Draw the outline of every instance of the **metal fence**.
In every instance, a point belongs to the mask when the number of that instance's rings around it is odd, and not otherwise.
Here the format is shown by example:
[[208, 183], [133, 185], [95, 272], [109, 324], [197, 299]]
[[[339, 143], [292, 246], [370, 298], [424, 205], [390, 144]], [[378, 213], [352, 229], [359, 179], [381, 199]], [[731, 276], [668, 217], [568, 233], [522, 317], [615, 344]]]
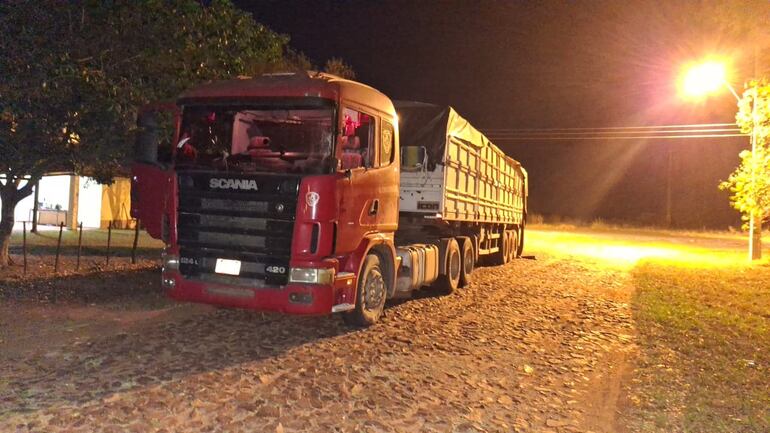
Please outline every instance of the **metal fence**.
[[[58, 234], [55, 251], [54, 260], [54, 272], [58, 274], [60, 265], [60, 260], [62, 249], [62, 238], [64, 227], [64, 222], [59, 222], [58, 227]], [[104, 257], [105, 265], [108, 266], [113, 255], [112, 234], [114, 226], [114, 221], [109, 221], [107, 231], [107, 237], [104, 252]], [[28, 254], [29, 250], [27, 242], [27, 220], [22, 223], [22, 248], [23, 270], [25, 276], [28, 270]], [[131, 264], [137, 264], [137, 250], [139, 237], [140, 223], [138, 220], [134, 220], [133, 239], [130, 256]], [[83, 223], [80, 222], [77, 229], [78, 235], [75, 270], [78, 271], [81, 265], [81, 260], [83, 249]]]

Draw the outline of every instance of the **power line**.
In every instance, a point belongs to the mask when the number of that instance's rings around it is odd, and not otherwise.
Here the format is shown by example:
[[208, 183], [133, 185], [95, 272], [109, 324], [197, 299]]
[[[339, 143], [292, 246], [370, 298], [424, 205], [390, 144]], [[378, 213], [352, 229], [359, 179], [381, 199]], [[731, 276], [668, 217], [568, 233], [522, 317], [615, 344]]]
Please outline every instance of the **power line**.
[[585, 127], [563, 128], [526, 128], [522, 129], [510, 128], [493, 128], [481, 130], [493, 141], [513, 141], [524, 140], [537, 141], [562, 140], [630, 140], [682, 139], [747, 137], [750, 135], [742, 133], [740, 128], [734, 123], [705, 123], [697, 124], [657, 125], [627, 126]]
[[667, 125], [624, 126], [592, 127], [546, 128], [483, 128], [481, 132], [496, 132], [500, 131], [505, 132], [537, 132], [542, 131], [546, 132], [567, 131], [587, 131], [610, 130], [628, 130], [651, 129], [663, 129], [678, 128], [682, 129], [689, 128], [701, 128], [724, 127], [737, 127], [736, 123], [707, 123], [705, 124], [689, 124]]
[[509, 136], [529, 136], [533, 137], [544, 136], [578, 136], [591, 135], [608, 136], [628, 134], [686, 134], [725, 133], [739, 133], [742, 131], [738, 128], [709, 128], [705, 129], [691, 129], [669, 130], [647, 130], [601, 131], [560, 132], [489, 132], [485, 134], [490, 137]]
[[538, 141], [545, 140], [644, 140], [667, 139], [683, 139], [706, 138], [737, 137], [748, 137], [750, 134], [697, 134], [693, 135], [666, 135], [644, 136], [600, 136], [584, 137], [562, 136], [524, 136], [516, 137], [512, 136], [508, 137], [489, 137], [493, 141], [530, 140]]

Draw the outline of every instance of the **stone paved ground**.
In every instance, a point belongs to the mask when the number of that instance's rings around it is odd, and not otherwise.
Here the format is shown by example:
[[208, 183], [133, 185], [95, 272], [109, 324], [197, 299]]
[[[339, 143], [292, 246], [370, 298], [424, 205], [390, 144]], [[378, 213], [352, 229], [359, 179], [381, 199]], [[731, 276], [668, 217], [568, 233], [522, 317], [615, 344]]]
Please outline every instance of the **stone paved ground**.
[[[225, 432], [612, 432], [624, 430], [615, 420], [624, 403], [622, 390], [635, 349], [626, 269], [539, 248], [536, 234], [526, 254], [536, 254], [537, 260], [520, 259], [506, 266], [477, 269], [472, 285], [450, 296], [425, 295], [389, 306], [384, 320], [368, 330], [348, 330], [338, 317], [294, 317], [158, 302], [157, 269], [102, 274], [106, 285], [130, 293], [135, 287], [142, 286], [129, 308], [111, 304], [108, 296], [95, 296], [96, 302], [61, 301], [55, 305], [5, 300], [0, 303], [0, 432], [154, 432], [200, 431]], [[152, 300], [142, 309], [142, 296]]]

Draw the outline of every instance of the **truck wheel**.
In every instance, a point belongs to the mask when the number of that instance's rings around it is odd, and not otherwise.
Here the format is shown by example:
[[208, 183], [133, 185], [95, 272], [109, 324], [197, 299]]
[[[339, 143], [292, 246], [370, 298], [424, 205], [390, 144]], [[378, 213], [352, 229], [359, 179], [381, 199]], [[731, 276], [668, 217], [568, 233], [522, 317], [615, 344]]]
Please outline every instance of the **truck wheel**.
[[476, 259], [472, 240], [468, 238], [461, 239], [461, 255], [462, 263], [459, 283], [459, 287], [464, 287], [471, 283], [471, 274], [474, 269]]
[[517, 231], [513, 230], [510, 232], [509, 241], [510, 248], [509, 251], [509, 262], [514, 260], [517, 256], [518, 244], [518, 240]]
[[510, 233], [506, 230], [503, 235], [503, 241], [502, 241], [504, 252], [503, 260], [503, 264], [507, 264], [509, 262], [510, 256]]
[[377, 322], [383, 313], [387, 292], [387, 285], [380, 264], [380, 258], [375, 254], [369, 254], [365, 259], [357, 289], [355, 309], [349, 312], [343, 313], [343, 319], [347, 325], [362, 327], [370, 326]]
[[437, 287], [445, 293], [450, 294], [456, 290], [459, 286], [462, 266], [461, 254], [457, 240], [453, 238], [448, 240], [446, 252], [445, 270], [439, 277]]
[[511, 231], [507, 230], [503, 233], [505, 233], [504, 240], [504, 249], [505, 253], [504, 260], [503, 264], [507, 264], [510, 260], [511, 254], [512, 249], [513, 251], [512, 239]]
[[508, 259], [509, 246], [508, 233], [505, 229], [500, 233], [500, 237], [498, 240], [498, 251], [492, 255], [492, 265], [503, 265], [507, 263]]
[[516, 255], [517, 257], [521, 257], [523, 252], [524, 244], [524, 239], [525, 229], [524, 225], [521, 225], [518, 231], [518, 238]]

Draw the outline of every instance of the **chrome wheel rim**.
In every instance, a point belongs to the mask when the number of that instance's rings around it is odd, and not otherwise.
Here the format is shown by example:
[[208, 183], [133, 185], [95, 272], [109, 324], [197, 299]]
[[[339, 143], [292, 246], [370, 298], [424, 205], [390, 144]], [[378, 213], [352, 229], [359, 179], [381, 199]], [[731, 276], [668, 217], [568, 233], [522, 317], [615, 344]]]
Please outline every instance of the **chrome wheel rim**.
[[385, 283], [381, 273], [377, 270], [371, 270], [366, 280], [364, 287], [364, 308], [369, 311], [379, 310], [385, 297], [386, 288], [385, 287]]
[[457, 254], [453, 254], [450, 258], [450, 265], [449, 274], [453, 280], [459, 278], [460, 274], [460, 266], [461, 264], [459, 252]]
[[472, 252], [468, 249], [466, 256], [465, 254], [464, 266], [464, 270], [466, 274], [469, 274], [472, 268], [473, 264], [473, 256]]

